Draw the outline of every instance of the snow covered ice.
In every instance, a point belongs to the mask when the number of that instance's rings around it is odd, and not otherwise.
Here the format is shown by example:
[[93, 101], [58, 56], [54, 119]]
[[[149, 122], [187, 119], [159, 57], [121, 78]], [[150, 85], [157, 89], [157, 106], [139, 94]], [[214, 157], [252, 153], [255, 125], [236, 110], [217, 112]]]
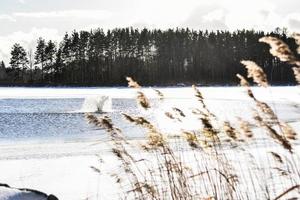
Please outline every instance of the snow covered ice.
[[[186, 113], [190, 113], [195, 104], [193, 89], [189, 87], [158, 88], [165, 96], [164, 102], [158, 102], [154, 91], [150, 88], [144, 88], [145, 93], [152, 101], [154, 109], [147, 113], [137, 108], [135, 99], [136, 90], [126, 88], [0, 88], [0, 182], [18, 188], [30, 188], [56, 195], [60, 199], [109, 199], [118, 198], [118, 193], [112, 185], [114, 180], [104, 172], [113, 169], [118, 169], [114, 166], [117, 162], [110, 153], [110, 149], [105, 132], [87, 124], [84, 118], [84, 112], [96, 111], [100, 106], [84, 108], [85, 103], [95, 105], [94, 101], [107, 104], [107, 111], [106, 115], [110, 116], [117, 126], [124, 130], [128, 137], [133, 141], [142, 140], [144, 136], [141, 130], [128, 125], [120, 116], [121, 112], [134, 114], [142, 112], [159, 125], [162, 130], [169, 134], [179, 132], [181, 127], [187, 128], [200, 126], [196, 118], [189, 118], [180, 126], [165, 117], [164, 113], [174, 107], [178, 107]], [[250, 120], [252, 103], [245, 93], [244, 89], [239, 87], [200, 87], [208, 107], [222, 120], [235, 122], [237, 116]], [[280, 87], [260, 88], [254, 87], [253, 91], [257, 98], [266, 102], [273, 108], [280, 119], [289, 123], [299, 132], [300, 128], [299, 122], [300, 116], [299, 110], [300, 104], [300, 87]], [[106, 166], [101, 174], [94, 172], [90, 166], [99, 166], [99, 154], [103, 160], [110, 162], [111, 166]], [[256, 146], [251, 150], [254, 155], [259, 155], [260, 149], [265, 147]], [[296, 140], [295, 145], [299, 150], [299, 144]], [[98, 100], [101, 96], [103, 101]]]

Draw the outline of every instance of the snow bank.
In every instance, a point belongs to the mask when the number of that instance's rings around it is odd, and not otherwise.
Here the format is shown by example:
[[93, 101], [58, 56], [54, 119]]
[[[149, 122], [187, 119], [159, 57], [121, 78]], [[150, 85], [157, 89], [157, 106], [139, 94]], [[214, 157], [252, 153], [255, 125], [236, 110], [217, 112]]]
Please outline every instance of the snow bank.
[[[109, 96], [111, 98], [136, 98], [136, 90], [128, 88], [122, 87], [124, 88], [33, 88], [11, 87], [0, 87], [0, 99], [7, 98], [80, 98], [93, 97], [101, 95]], [[280, 87], [271, 87], [265, 88], [257, 87], [253, 87], [254, 94], [262, 100], [269, 101], [289, 101], [297, 103], [300, 103], [300, 87], [294, 86], [282, 86]], [[213, 99], [236, 100], [248, 100], [248, 98], [245, 94], [245, 89], [240, 87], [199, 87], [205, 98], [209, 99]], [[190, 87], [169, 87], [165, 88], [156, 88], [163, 92], [166, 98], [190, 98], [194, 96], [194, 90]], [[157, 97], [155, 92], [150, 88], [144, 88], [143, 90], [148, 97], [153, 98]]]
[[49, 196], [42, 192], [34, 190], [28, 189], [21, 189], [13, 188], [5, 184], [0, 184], [0, 199], [3, 200], [59, 200], [53, 195], [49, 195]]

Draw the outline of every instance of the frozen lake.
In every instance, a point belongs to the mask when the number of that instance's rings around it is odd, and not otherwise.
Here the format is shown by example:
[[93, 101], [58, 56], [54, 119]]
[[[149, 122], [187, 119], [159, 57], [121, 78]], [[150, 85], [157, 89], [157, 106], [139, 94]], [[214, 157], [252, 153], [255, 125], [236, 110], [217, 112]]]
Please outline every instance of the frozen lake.
[[[158, 88], [165, 94], [165, 101], [159, 101], [151, 88], [143, 89], [150, 99], [151, 97], [152, 109], [146, 113], [137, 106], [135, 98], [135, 90], [126, 88], [14, 88], [0, 88], [0, 141], [5, 142], [27, 141], [72, 140], [84, 139], [88, 140], [95, 139], [106, 139], [105, 132], [87, 124], [84, 117], [84, 113], [89, 112], [96, 111], [94, 107], [102, 96], [108, 96], [110, 99], [104, 102], [104, 106], [102, 115], [107, 115], [111, 117], [116, 125], [123, 130], [129, 138], [135, 138], [144, 137], [143, 133], [138, 128], [134, 128], [124, 121], [120, 113], [129, 113], [134, 115], [140, 112], [157, 123], [164, 131], [169, 133], [177, 131], [177, 124], [172, 121], [165, 118], [164, 113], [175, 107], [182, 109], [189, 116], [179, 127], [198, 127], [199, 124], [196, 118], [193, 118], [191, 112], [198, 105], [196, 100], [193, 96], [193, 92], [192, 88], [186, 87], [181, 88]], [[235, 87], [203, 87], [205, 88], [198, 88], [202, 91], [208, 106], [221, 120], [235, 121], [237, 116], [242, 117], [251, 121], [251, 108], [254, 104], [246, 95], [243, 88]], [[299, 88], [295, 87], [273, 87], [268, 89], [260, 88], [253, 88], [257, 97], [265, 101], [274, 108], [280, 118], [288, 122], [293, 122], [300, 118], [300, 111], [299, 113], [300, 101]]]
[[[92, 199], [112, 199], [112, 195], [117, 195], [110, 178], [106, 175], [102, 176], [91, 170], [89, 166], [99, 166], [99, 159], [96, 155], [101, 154], [102, 158], [111, 159], [109, 142], [104, 131], [86, 123], [84, 116], [85, 112], [96, 111], [98, 100], [105, 96], [110, 97], [104, 104], [103, 112], [97, 115], [107, 115], [111, 117], [116, 126], [122, 129], [125, 135], [131, 139], [142, 139], [144, 131], [124, 121], [120, 113], [128, 113], [132, 115], [143, 115], [155, 123], [165, 134], [173, 134], [178, 132], [182, 129], [196, 129], [201, 127], [199, 120], [192, 114], [192, 110], [199, 105], [194, 96], [192, 88], [188, 87], [181, 88], [157, 88], [166, 95], [164, 100], [160, 101], [153, 90], [149, 88], [144, 89], [145, 94], [150, 98], [152, 107], [149, 111], [145, 111], [137, 106], [135, 98], [137, 90], [125, 88], [0, 88], [0, 182], [16, 187], [37, 189], [47, 193], [52, 193], [63, 199], [84, 199], [88, 197]], [[247, 96], [243, 88], [237, 87], [200, 87], [208, 107], [221, 121], [230, 121], [234, 123], [238, 116], [251, 122], [253, 102]], [[254, 93], [258, 99], [267, 102], [274, 110], [280, 119], [290, 123], [295, 129], [300, 130], [300, 87], [272, 87], [270, 88], [253, 88]], [[174, 107], [180, 108], [188, 116], [180, 123], [166, 118], [164, 113], [169, 111]], [[255, 148], [249, 148], [254, 155], [259, 155], [266, 144], [264, 141], [259, 145], [259, 140], [262, 134], [257, 134]], [[117, 168], [113, 162], [106, 166], [108, 171]], [[268, 148], [272, 149], [277, 147], [267, 143]], [[299, 146], [295, 140], [297, 151]], [[264, 160], [263, 156], [258, 158]]]

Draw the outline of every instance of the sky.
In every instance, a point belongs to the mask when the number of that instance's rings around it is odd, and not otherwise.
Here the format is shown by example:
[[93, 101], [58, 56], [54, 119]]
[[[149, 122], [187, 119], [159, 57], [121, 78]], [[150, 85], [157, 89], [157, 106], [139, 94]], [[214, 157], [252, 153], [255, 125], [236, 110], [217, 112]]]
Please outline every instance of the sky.
[[159, 28], [163, 29], [181, 27], [188, 27], [193, 29], [224, 30], [250, 29], [270, 31], [278, 27], [286, 27], [291, 32], [300, 32], [300, 0], [205, 0], [0, 0], [0, 60], [8, 61], [9, 59], [11, 48], [14, 43], [19, 43], [27, 49], [34, 49], [38, 37], [43, 37], [48, 40], [51, 39], [59, 42], [64, 34], [73, 30], [89, 30], [100, 27], [105, 30], [118, 27], [153, 28]]

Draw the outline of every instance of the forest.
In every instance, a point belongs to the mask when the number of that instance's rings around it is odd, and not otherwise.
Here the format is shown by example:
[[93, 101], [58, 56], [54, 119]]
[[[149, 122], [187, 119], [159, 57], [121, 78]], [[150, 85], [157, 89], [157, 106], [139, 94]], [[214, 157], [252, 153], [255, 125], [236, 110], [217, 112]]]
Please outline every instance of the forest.
[[170, 86], [187, 84], [216, 85], [233, 85], [237, 83], [236, 73], [246, 75], [246, 71], [240, 63], [241, 60], [253, 60], [263, 68], [267, 75], [270, 83], [277, 85], [295, 84], [294, 76], [290, 66], [271, 56], [268, 45], [258, 42], [259, 38], [269, 35], [277, 37], [286, 42], [295, 53], [297, 46], [293, 38], [288, 37], [286, 29], [277, 29], [271, 32], [249, 30], [225, 31], [199, 31], [187, 29], [171, 29], [165, 30], [151, 29], [118, 28], [106, 31], [100, 28], [89, 31], [74, 31], [70, 33], [66, 33], [60, 42], [38, 38], [35, 49], [26, 49], [17, 43], [13, 45], [9, 63], [0, 62], [0, 85], [47, 86], [117, 86], [126, 85], [126, 76], [132, 77], [144, 85]]

